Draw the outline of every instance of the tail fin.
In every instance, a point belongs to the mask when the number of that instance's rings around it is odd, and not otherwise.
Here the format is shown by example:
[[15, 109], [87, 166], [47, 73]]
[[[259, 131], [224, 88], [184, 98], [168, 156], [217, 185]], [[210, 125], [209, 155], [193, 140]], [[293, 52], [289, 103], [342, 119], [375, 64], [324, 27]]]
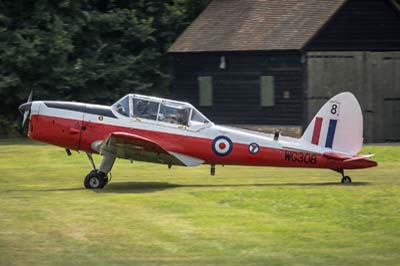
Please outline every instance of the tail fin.
[[361, 108], [355, 96], [349, 92], [343, 92], [333, 97], [320, 109], [307, 128], [302, 137], [303, 141], [317, 145], [323, 148], [330, 149], [340, 152], [353, 155], [357, 154], [362, 147], [363, 141], [363, 121]]

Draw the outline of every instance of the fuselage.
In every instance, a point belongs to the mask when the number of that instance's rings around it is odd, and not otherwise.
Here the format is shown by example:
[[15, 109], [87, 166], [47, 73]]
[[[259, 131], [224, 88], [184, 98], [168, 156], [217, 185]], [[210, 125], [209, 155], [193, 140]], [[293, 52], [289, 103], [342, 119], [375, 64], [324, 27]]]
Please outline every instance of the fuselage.
[[375, 162], [367, 160], [358, 160], [346, 162], [324, 156], [326, 151], [315, 145], [309, 143], [305, 143], [300, 139], [281, 136], [277, 139], [272, 135], [228, 127], [219, 126], [212, 123], [208, 123], [201, 126], [185, 126], [127, 116], [122, 115], [113, 108], [109, 106], [70, 102], [51, 101], [34, 101], [31, 105], [30, 125], [28, 135], [32, 139], [70, 149], [94, 153], [98, 152], [94, 147], [94, 143], [106, 140], [109, 135], [114, 132], [124, 132], [148, 138], [157, 143], [168, 151], [189, 156], [203, 160], [207, 164], [269, 166], [296, 167], [327, 168], [332, 170], [365, 168], [375, 166]]

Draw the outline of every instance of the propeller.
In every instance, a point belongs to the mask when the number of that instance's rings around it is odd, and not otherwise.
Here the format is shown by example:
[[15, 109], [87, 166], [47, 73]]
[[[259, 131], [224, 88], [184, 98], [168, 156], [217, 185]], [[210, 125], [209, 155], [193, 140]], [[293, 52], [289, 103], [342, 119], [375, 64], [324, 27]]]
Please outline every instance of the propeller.
[[30, 113], [30, 109], [32, 102], [33, 91], [31, 91], [28, 98], [27, 102], [22, 104], [19, 106], [19, 110], [23, 115], [22, 127], [23, 127]]

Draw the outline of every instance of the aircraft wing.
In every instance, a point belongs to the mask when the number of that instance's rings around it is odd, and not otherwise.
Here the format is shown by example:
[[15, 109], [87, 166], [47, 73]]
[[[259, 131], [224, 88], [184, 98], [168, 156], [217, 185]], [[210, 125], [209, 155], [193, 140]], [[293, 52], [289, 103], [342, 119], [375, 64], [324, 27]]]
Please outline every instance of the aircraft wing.
[[195, 166], [203, 163], [205, 161], [185, 155], [168, 151], [156, 142], [147, 138], [138, 135], [122, 132], [112, 132], [105, 141], [97, 141], [92, 144], [93, 149], [101, 153], [108, 152], [113, 154], [119, 158], [134, 160], [175, 165], [190, 166]]

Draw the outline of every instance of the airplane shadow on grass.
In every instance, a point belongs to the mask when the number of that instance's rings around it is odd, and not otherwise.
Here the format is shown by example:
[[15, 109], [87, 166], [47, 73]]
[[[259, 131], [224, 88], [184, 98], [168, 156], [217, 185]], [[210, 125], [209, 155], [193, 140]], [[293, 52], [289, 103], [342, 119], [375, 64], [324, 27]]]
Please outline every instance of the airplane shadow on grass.
[[[371, 184], [368, 182], [354, 182], [350, 184], [343, 184], [336, 182], [312, 183], [267, 183], [259, 184], [261, 183], [251, 184], [177, 184], [165, 182], [116, 182], [108, 184], [104, 189], [97, 189], [91, 190], [97, 193], [150, 193], [157, 192], [169, 189], [182, 188], [217, 188], [254, 187], [294, 187], [298, 186], [305, 187], [342, 186], [366, 186]], [[26, 191], [33, 192], [56, 192], [81, 191], [86, 189], [82, 187], [78, 188], [74, 187], [68, 188], [55, 188], [37, 189], [7, 190], [4, 192], [22, 192]]]
[[350, 184], [343, 184], [336, 182], [312, 183], [281, 183], [259, 184], [177, 184], [165, 182], [117, 182], [108, 184], [104, 189], [100, 190], [93, 190], [97, 193], [149, 193], [161, 191], [169, 189], [182, 188], [224, 188], [247, 187], [287, 187], [306, 186], [312, 187], [335, 186], [366, 186], [370, 184], [369, 182], [354, 182]]

